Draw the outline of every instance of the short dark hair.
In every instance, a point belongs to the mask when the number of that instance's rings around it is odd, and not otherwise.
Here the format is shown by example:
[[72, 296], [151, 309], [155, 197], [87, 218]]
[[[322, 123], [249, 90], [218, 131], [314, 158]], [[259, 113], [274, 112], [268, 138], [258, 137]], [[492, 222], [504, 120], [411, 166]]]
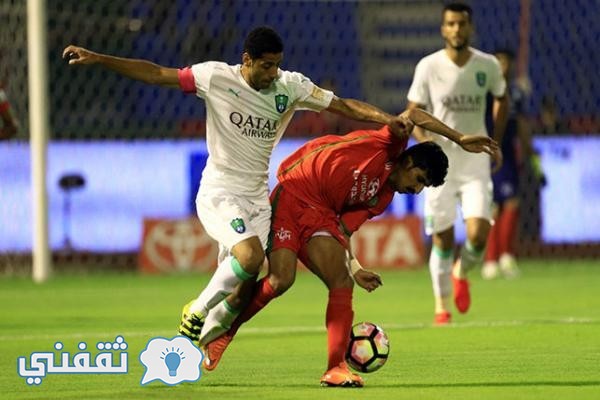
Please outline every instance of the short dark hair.
[[468, 16], [469, 20], [469, 22], [472, 22], [473, 18], [472, 17], [472, 8], [468, 5], [464, 3], [458, 2], [451, 2], [453, 3], [448, 3], [444, 5], [444, 7], [442, 11], [442, 22], [446, 11], [459, 12], [466, 12]]
[[273, 29], [267, 26], [262, 26], [254, 29], [247, 35], [244, 44], [244, 51], [248, 53], [253, 60], [259, 58], [266, 53], [272, 53], [274, 54], [283, 52], [283, 41], [277, 32]]
[[401, 157], [410, 157], [412, 161], [413, 166], [421, 169], [425, 171], [427, 175], [428, 185], [436, 187], [444, 183], [448, 168], [448, 158], [439, 145], [431, 141], [427, 141], [413, 146], [407, 149], [402, 153]]

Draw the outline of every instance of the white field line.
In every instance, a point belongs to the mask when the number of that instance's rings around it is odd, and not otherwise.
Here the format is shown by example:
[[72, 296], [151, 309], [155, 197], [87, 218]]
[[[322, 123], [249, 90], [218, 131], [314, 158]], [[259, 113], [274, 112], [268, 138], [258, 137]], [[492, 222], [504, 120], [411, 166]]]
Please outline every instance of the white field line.
[[[565, 318], [551, 319], [511, 320], [497, 321], [487, 321], [455, 322], [446, 326], [438, 327], [428, 323], [380, 324], [386, 331], [398, 330], [427, 329], [457, 329], [480, 328], [488, 328], [514, 326], [549, 325], [588, 324], [600, 323], [600, 319], [575, 317], [563, 317]], [[157, 331], [145, 331], [141, 330], [131, 331], [116, 331], [111, 333], [105, 332], [67, 333], [19, 335], [0, 335], [0, 342], [7, 341], [56, 340], [103, 337], [110, 340], [119, 335], [126, 339], [132, 337], [155, 337], [160, 336], [168, 338], [176, 336], [176, 329]], [[283, 326], [281, 327], [253, 327], [243, 328], [239, 331], [239, 335], [271, 335], [325, 332], [325, 328], [321, 326]]]

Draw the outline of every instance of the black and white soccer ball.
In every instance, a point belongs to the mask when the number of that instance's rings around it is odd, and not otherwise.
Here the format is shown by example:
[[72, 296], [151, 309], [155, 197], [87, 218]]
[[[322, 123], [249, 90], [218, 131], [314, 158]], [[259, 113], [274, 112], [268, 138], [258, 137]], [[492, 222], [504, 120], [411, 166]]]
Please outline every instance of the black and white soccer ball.
[[378, 370], [385, 364], [388, 358], [390, 349], [389, 340], [385, 332], [378, 326], [369, 322], [361, 322], [352, 327], [350, 340], [348, 348], [346, 352], [346, 361], [350, 367], [359, 372], [370, 373]]

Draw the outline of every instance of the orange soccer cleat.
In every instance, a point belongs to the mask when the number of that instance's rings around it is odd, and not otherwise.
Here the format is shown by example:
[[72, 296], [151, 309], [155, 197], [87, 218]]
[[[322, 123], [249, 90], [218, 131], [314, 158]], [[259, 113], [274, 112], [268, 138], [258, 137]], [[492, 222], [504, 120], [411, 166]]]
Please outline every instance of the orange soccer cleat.
[[209, 343], [202, 349], [204, 353], [203, 367], [208, 371], [213, 371], [217, 366], [224, 352], [230, 343], [233, 339], [233, 335], [230, 335], [228, 332], [223, 335]]
[[434, 320], [434, 324], [439, 326], [451, 324], [451, 313], [446, 311], [443, 312], [440, 312], [435, 314]]
[[325, 372], [320, 381], [321, 386], [338, 387], [363, 387], [364, 385], [363, 379], [358, 375], [355, 374], [350, 371], [346, 363], [342, 362], [337, 366]]

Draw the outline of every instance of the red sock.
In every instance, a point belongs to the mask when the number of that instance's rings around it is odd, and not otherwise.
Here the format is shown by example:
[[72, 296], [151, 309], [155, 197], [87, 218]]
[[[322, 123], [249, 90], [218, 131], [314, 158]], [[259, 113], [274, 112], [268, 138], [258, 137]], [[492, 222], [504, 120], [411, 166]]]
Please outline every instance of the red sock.
[[502, 254], [507, 253], [513, 255], [514, 254], [514, 244], [516, 240], [517, 231], [518, 213], [519, 215], [518, 208], [513, 207], [509, 208], [505, 207], [500, 215], [501, 224], [500, 225], [500, 229], [498, 234], [499, 246], [499, 253]]
[[329, 291], [329, 299], [326, 314], [326, 324], [328, 336], [328, 370], [339, 365], [345, 358], [345, 353], [349, 342], [353, 319], [352, 300], [352, 288], [336, 288]]
[[251, 301], [242, 313], [234, 321], [229, 331], [232, 336], [235, 335], [241, 325], [250, 319], [269, 303], [274, 298], [278, 296], [269, 282], [268, 276], [265, 276], [256, 283], [256, 291]]
[[491, 227], [488, 238], [486, 254], [485, 255], [485, 261], [498, 261], [500, 255], [499, 252], [498, 234], [499, 230], [499, 226], [501, 222], [499, 217]]

